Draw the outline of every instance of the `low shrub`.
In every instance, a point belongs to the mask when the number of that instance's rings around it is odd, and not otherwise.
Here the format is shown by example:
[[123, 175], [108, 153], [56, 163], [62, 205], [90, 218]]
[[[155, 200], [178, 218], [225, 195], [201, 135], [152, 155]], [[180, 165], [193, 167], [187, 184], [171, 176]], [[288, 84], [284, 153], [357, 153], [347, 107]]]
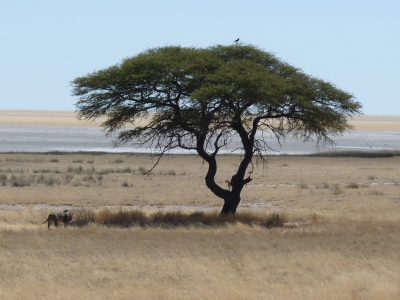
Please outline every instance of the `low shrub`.
[[131, 187], [134, 185], [132, 184], [131, 184], [126, 181], [125, 181], [123, 182], [122, 182], [121, 186], [124, 187]]
[[302, 183], [300, 183], [299, 186], [300, 189], [308, 189], [309, 188], [308, 184]]
[[359, 184], [354, 182], [347, 184], [347, 186], [345, 187], [352, 189], [358, 189], [359, 188]]
[[147, 175], [148, 173], [148, 171], [143, 167], [139, 167], [137, 170], [139, 174], [143, 175]]

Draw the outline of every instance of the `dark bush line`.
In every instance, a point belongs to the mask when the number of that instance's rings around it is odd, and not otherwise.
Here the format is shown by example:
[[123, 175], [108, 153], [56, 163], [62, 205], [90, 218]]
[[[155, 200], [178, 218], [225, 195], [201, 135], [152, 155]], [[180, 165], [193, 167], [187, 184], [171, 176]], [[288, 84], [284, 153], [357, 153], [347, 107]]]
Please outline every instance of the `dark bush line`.
[[106, 208], [96, 211], [83, 209], [76, 212], [74, 224], [78, 226], [84, 226], [90, 223], [94, 223], [111, 227], [119, 227], [126, 228], [139, 226], [140, 227], [166, 228], [187, 227], [213, 228], [230, 224], [241, 223], [250, 226], [259, 226], [267, 228], [278, 227], [283, 227], [287, 220], [285, 216], [276, 212], [268, 214], [261, 214], [253, 212], [241, 212], [234, 215], [221, 216], [218, 212], [195, 212], [191, 213], [179, 211], [173, 211], [167, 212], [161, 211], [149, 214], [137, 209], [129, 210], [125, 209], [115, 210], [111, 210]]
[[345, 151], [327, 152], [323, 152], [315, 154], [310, 154], [309, 156], [330, 157], [348, 157], [369, 158], [388, 158], [396, 156], [400, 156], [400, 151], [391, 151], [385, 150], [383, 151]]

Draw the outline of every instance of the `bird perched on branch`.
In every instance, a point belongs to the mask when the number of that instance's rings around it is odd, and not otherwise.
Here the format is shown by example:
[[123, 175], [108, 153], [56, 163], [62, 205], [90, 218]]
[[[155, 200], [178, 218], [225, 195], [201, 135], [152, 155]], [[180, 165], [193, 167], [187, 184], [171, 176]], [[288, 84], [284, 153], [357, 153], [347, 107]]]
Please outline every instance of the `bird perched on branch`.
[[239, 37], [238, 39], [234, 40], [235, 43], [238, 43], [239, 41]]

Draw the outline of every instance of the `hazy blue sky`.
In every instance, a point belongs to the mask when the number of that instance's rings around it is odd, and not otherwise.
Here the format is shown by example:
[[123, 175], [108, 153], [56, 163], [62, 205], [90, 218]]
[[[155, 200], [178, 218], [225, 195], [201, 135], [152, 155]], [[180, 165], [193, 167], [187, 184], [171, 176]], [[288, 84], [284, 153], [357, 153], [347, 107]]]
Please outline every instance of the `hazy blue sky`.
[[278, 1], [260, 0], [233, 1], [209, 0], [130, 1], [108, 0], [89, 1], [81, 0], [0, 0], [0, 109], [26, 109], [73, 110], [77, 99], [71, 96], [70, 82], [75, 78], [120, 62], [124, 58], [134, 55], [149, 48], [168, 45], [204, 47], [219, 44], [231, 44], [238, 36], [242, 42], [255, 45], [274, 54], [279, 58], [318, 78], [329, 81], [344, 90], [353, 94], [364, 105], [364, 114], [400, 114], [400, 0], [282, 0]]

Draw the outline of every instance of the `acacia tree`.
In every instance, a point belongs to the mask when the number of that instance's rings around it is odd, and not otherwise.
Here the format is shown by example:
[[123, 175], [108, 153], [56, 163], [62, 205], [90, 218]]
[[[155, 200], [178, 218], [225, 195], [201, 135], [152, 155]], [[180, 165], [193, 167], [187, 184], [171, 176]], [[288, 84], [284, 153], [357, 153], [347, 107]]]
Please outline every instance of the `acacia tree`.
[[[151, 49], [125, 60], [118, 64], [75, 79], [71, 84], [73, 88], [72, 94], [80, 98], [76, 104], [79, 119], [95, 119], [106, 116], [102, 125], [108, 133], [115, 136], [115, 146], [134, 141], [142, 146], [146, 145], [158, 153], [157, 163], [164, 153], [175, 148], [194, 150], [209, 165], [205, 180], [208, 188], [218, 197], [224, 200], [221, 214], [235, 213], [240, 201], [242, 188], [250, 182], [254, 159], [264, 161], [266, 153], [270, 148], [263, 138], [265, 132], [272, 133], [279, 140], [289, 135], [305, 141], [312, 139], [320, 144], [333, 143], [331, 137], [342, 133], [351, 128], [347, 120], [350, 115], [360, 114], [361, 106], [352, 95], [337, 88], [329, 83], [305, 74], [300, 70], [278, 59], [271, 54], [251, 45], [238, 44], [229, 46], [220, 45], [207, 48], [190, 48], [171, 46]], [[217, 171], [217, 155], [220, 149], [226, 146], [235, 136], [240, 138], [242, 155], [238, 169], [231, 179], [232, 190], [226, 189], [216, 183], [215, 178]], [[134, 127], [125, 127], [143, 118], [149, 119], [147, 124]]]

